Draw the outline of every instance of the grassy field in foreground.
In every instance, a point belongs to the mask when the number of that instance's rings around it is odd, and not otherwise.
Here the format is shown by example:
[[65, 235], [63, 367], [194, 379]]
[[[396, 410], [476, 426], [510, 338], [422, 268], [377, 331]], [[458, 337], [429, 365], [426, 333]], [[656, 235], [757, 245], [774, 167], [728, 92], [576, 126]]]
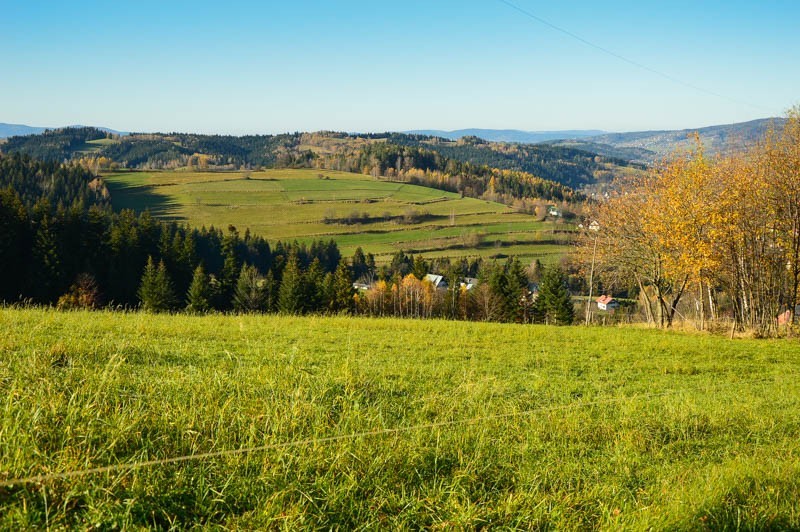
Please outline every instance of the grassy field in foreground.
[[244, 316], [201, 317], [0, 309], [0, 389], [4, 398], [0, 424], [0, 480], [161, 458], [423, 425], [422, 429], [304, 444], [256, 452], [0, 488], [0, 529], [224, 526], [245, 529], [472, 528], [482, 526], [522, 528], [788, 529], [800, 526], [800, 345], [793, 341], [739, 340], [628, 328], [556, 328], [494, 324], [308, 317]]
[[[359, 245], [383, 262], [399, 249], [435, 256], [490, 256], [516, 255], [526, 260], [536, 258], [552, 263], [567, 247], [559, 245], [557, 254], [552, 252], [554, 239], [564, 239], [563, 234], [554, 234], [553, 230], [569, 228], [565, 225], [535, 221], [532, 216], [513, 212], [508, 206], [424, 187], [376, 179], [365, 175], [322, 170], [288, 170], [257, 172], [199, 172], [177, 171], [124, 173], [105, 176], [115, 208], [149, 209], [158, 217], [182, 221], [198, 227], [203, 226], [250, 228], [252, 232], [272, 240], [292, 240], [309, 241], [320, 238], [337, 240], [344, 254], [350, 256]], [[343, 219], [354, 214], [368, 214], [372, 221], [358, 224], [325, 223], [324, 218]], [[416, 223], [403, 224], [390, 219], [405, 215], [409, 210], [427, 214]]]

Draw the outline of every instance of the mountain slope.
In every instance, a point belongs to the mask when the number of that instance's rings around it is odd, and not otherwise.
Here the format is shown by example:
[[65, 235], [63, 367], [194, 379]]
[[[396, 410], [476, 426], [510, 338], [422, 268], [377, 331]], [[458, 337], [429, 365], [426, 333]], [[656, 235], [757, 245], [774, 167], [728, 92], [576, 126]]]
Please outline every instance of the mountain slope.
[[36, 127], [19, 124], [0, 123], [0, 138], [6, 138], [16, 136], [38, 134], [43, 132], [47, 129], [43, 127]]
[[648, 131], [619, 133], [610, 133], [579, 139], [569, 139], [547, 142], [547, 144], [587, 150], [607, 155], [614, 154], [632, 161], [649, 163], [672, 154], [677, 151], [683, 151], [690, 148], [693, 142], [692, 137], [697, 132], [707, 153], [714, 154], [752, 145], [760, 140], [772, 126], [780, 129], [785, 120], [781, 118], [766, 118], [747, 122], [677, 130]]

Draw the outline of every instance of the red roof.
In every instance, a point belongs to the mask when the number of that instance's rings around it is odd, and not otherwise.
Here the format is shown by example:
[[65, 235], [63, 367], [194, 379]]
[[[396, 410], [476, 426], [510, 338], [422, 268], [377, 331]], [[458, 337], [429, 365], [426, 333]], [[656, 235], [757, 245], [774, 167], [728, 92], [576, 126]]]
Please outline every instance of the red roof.
[[596, 300], [598, 304], [607, 304], [613, 301], [614, 299], [612, 296], [604, 295], [602, 296], [601, 296]]

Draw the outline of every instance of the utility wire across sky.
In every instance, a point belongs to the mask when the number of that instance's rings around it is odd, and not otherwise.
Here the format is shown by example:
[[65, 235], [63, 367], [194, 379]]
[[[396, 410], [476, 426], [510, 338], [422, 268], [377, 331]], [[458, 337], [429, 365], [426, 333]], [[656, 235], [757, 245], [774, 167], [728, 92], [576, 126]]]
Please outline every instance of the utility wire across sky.
[[694, 90], [703, 93], [735, 103], [766, 111], [770, 113], [775, 113], [775, 111], [764, 106], [734, 98], [690, 83], [636, 61], [590, 41], [568, 30], [558, 26], [546, 20], [508, 0], [498, 0], [499, 2], [531, 19], [552, 29], [568, 36], [588, 46], [638, 68], [659, 76], [672, 82]]

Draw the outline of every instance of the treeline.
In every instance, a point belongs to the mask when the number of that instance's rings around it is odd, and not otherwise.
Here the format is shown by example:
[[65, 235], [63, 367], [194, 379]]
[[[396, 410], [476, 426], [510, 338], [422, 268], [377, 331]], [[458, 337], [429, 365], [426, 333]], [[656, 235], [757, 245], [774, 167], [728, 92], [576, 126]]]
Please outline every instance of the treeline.
[[[568, 187], [553, 180], [546, 180], [520, 170], [500, 169], [447, 157], [436, 151], [416, 146], [407, 146], [390, 143], [373, 143], [364, 146], [355, 152], [334, 154], [321, 159], [317, 164], [326, 168], [351, 172], [369, 173], [375, 177], [383, 176], [465, 195], [469, 197], [484, 198], [507, 202], [514, 199], [537, 198], [553, 201], [579, 201], [585, 198]], [[389, 140], [394, 140], [398, 135], [392, 135]]]
[[[137, 293], [143, 309], [156, 312], [182, 310], [192, 313], [203, 313], [215, 309], [246, 313], [321, 314], [330, 313], [424, 319], [436, 318], [521, 323], [545, 323], [569, 326], [574, 320], [574, 307], [562, 271], [556, 267], [544, 269], [537, 263], [534, 268], [524, 268], [517, 259], [509, 259], [505, 264], [454, 262], [444, 259], [434, 265], [421, 258], [398, 252], [389, 264], [376, 270], [373, 259], [358, 249], [351, 260], [342, 259], [332, 272], [317, 258], [306, 265], [293, 247], [281, 262], [281, 267], [264, 269], [248, 263], [243, 264], [229, 294], [230, 304], [224, 308], [214, 302], [220, 291], [220, 279], [200, 265], [196, 268], [184, 297], [175, 289], [169, 269], [164, 262], [148, 258]], [[440, 271], [442, 286], [436, 286], [427, 271]], [[72, 288], [70, 301], [80, 300], [80, 289]], [[463, 276], [472, 271], [478, 279]], [[541, 283], [531, 283], [534, 277]]]
[[442, 277], [443, 286], [435, 286], [433, 281], [420, 274], [420, 268], [415, 262], [412, 270], [405, 274], [397, 270], [388, 278], [382, 276], [367, 288], [358, 292], [355, 298], [356, 313], [370, 316], [387, 316], [411, 318], [436, 318], [517, 323], [546, 323], [560, 325], [568, 325], [574, 322], [574, 307], [568, 290], [566, 277], [558, 266], [543, 268], [538, 261], [526, 268], [513, 256], [503, 264], [495, 262], [480, 262], [476, 272], [477, 278], [464, 277], [464, 262], [450, 264], [446, 261], [436, 269]]
[[609, 286], [634, 282], [639, 288], [640, 303], [649, 321], [668, 327], [681, 311], [680, 302], [691, 299], [690, 312], [702, 327], [722, 316], [732, 318], [737, 326], [766, 334], [774, 333], [778, 325], [791, 325], [800, 309], [800, 151], [800, 109], [794, 108], [780, 132], [769, 132], [759, 145], [746, 151], [710, 158], [705, 155], [698, 138], [694, 152], [670, 161], [646, 175], [623, 183], [620, 189], [624, 192], [597, 206], [595, 231], [587, 231], [582, 248], [584, 264], [597, 263], [599, 273]]
[[[137, 308], [141, 301], [138, 290], [148, 259], [164, 264], [175, 294], [187, 294], [195, 268], [201, 265], [212, 276], [214, 292], [210, 297], [211, 308], [226, 310], [233, 308], [233, 292], [243, 265], [250, 265], [262, 271], [270, 271], [278, 281], [290, 257], [295, 257], [303, 267], [317, 263], [324, 273], [333, 272], [342, 258], [334, 242], [316, 242], [309, 245], [278, 242], [271, 246], [265, 239], [246, 233], [242, 235], [232, 226], [226, 231], [213, 228], [192, 229], [177, 224], [157, 221], [146, 212], [136, 216], [131, 210], [115, 213], [97, 206], [48, 209], [42, 201], [32, 208], [27, 208], [12, 188], [0, 192], [0, 297], [5, 302], [31, 301], [43, 304], [55, 304], [66, 294], [80, 293], [89, 278], [92, 286], [91, 306], [107, 305]], [[170, 308], [183, 306], [180, 298], [174, 301]]]
[[598, 155], [597, 153], [573, 148], [543, 144], [527, 144], [487, 142], [476, 137], [464, 137], [455, 143], [433, 137], [402, 134], [392, 134], [388, 136], [387, 143], [401, 146], [421, 148], [431, 150], [446, 158], [478, 167], [485, 167], [522, 172], [536, 176], [543, 180], [556, 182], [571, 188], [578, 188], [584, 185], [594, 183], [598, 174], [607, 172], [608, 164], [622, 167], [635, 166], [623, 159]]
[[110, 205], [109, 193], [102, 181], [79, 165], [65, 165], [52, 161], [46, 162], [34, 159], [27, 155], [15, 154], [5, 157], [0, 156], [0, 189], [13, 189], [25, 207], [30, 208], [39, 203], [44, 202], [48, 208], [97, 205], [106, 207]]

